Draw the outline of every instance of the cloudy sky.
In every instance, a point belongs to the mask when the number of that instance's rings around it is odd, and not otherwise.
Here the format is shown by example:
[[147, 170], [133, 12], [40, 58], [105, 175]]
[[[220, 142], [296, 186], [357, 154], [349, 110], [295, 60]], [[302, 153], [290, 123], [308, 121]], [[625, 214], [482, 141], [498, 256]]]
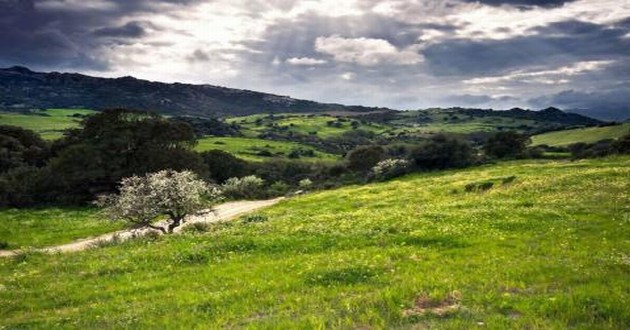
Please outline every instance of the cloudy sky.
[[506, 108], [517, 106], [539, 108], [551, 105], [567, 108], [625, 109], [630, 100], [630, 0], [486, 0], [482, 1], [460, 0], [302, 0], [0, 0], [0, 67], [23, 65], [42, 71], [68, 71], [110, 77], [132, 75], [140, 78], [169, 82], [203, 83], [262, 91], [319, 101], [410, 109], [438, 106], [464, 106]]

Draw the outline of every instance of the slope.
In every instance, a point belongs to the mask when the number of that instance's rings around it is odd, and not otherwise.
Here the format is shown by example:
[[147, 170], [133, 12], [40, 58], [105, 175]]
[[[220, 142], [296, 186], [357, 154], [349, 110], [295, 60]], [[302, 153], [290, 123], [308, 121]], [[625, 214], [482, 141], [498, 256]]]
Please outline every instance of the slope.
[[[27, 254], [0, 263], [0, 325], [9, 328], [33, 327], [128, 328], [381, 328], [404, 327], [456, 329], [486, 326], [493, 328], [625, 328], [630, 321], [630, 285], [627, 280], [630, 229], [627, 216], [630, 211], [630, 157], [618, 157], [574, 162], [520, 161], [464, 170], [414, 175], [390, 182], [317, 193], [289, 200], [262, 212], [264, 222], [240, 221], [213, 226], [206, 232], [159, 239], [144, 239], [69, 255], [47, 255]], [[468, 184], [492, 181], [494, 186], [484, 192], [464, 192]]]

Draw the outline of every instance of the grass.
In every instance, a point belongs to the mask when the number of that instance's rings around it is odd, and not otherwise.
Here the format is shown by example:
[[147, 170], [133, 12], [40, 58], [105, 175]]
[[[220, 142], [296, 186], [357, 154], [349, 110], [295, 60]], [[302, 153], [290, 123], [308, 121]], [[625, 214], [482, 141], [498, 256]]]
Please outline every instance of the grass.
[[73, 115], [88, 115], [95, 112], [91, 110], [81, 109], [48, 109], [48, 110], [32, 112], [28, 114], [3, 112], [0, 113], [0, 124], [17, 126], [37, 132], [45, 139], [52, 140], [63, 137], [63, 130], [78, 127], [82, 118], [73, 117]]
[[[230, 118], [227, 122], [241, 125], [243, 133], [249, 136], [255, 137], [264, 131], [272, 129], [283, 133], [292, 132], [307, 135], [315, 133], [319, 138], [327, 138], [340, 135], [352, 129], [351, 123], [353, 119], [349, 119], [339, 122], [338, 126], [334, 126], [328, 125], [328, 122], [337, 120], [334, 116], [320, 115], [286, 114], [279, 114], [272, 117], [268, 115], [254, 115]], [[358, 129], [373, 132], [379, 134], [392, 127], [370, 123], [363, 123], [358, 125]], [[272, 127], [269, 125], [276, 125]]]
[[[293, 150], [313, 150], [315, 156], [311, 157], [301, 156], [300, 160], [325, 161], [333, 161], [338, 159], [338, 156], [331, 154], [319, 151], [312, 147], [293, 142], [278, 141], [255, 138], [225, 137], [207, 137], [200, 139], [195, 151], [204, 151], [216, 149], [225, 151], [231, 153], [240, 158], [252, 161], [262, 161], [274, 157], [287, 158], [289, 154]], [[260, 152], [268, 152], [272, 156], [262, 156]]]
[[[288, 200], [260, 213], [268, 219], [263, 222], [236, 221], [212, 226], [208, 232], [134, 241], [78, 253], [58, 255], [29, 255], [0, 262], [0, 328], [302, 328], [436, 328], [447, 329], [492, 328], [623, 329], [630, 325], [630, 157], [617, 157], [582, 161], [519, 161], [464, 170], [411, 175], [394, 181], [316, 193]], [[464, 191], [467, 184], [493, 182], [487, 190]]]
[[575, 143], [583, 142], [584, 143], [592, 143], [606, 139], [615, 139], [630, 133], [630, 123], [623, 123], [623, 124], [612, 126], [583, 128], [551, 132], [533, 136], [532, 141], [533, 145], [566, 146]]
[[71, 242], [75, 240], [123, 229], [123, 224], [109, 221], [104, 219], [97, 214], [97, 210], [88, 208], [78, 209], [49, 208], [47, 209], [8, 209], [0, 210], [0, 242], [5, 242], [9, 245], [4, 249], [14, 249], [30, 247], [43, 247]]

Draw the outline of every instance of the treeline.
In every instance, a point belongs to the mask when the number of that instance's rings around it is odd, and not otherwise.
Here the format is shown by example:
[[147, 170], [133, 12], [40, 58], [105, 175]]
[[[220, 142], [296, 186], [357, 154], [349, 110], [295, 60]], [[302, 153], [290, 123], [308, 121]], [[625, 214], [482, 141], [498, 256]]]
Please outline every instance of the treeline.
[[[92, 202], [98, 195], [115, 192], [121, 179], [135, 175], [139, 176], [165, 169], [190, 170], [209, 183], [213, 183], [234, 191], [233, 198], [262, 198], [285, 194], [300, 189], [313, 189], [330, 188], [350, 183], [360, 183], [372, 180], [384, 180], [415, 171], [426, 171], [468, 167], [497, 159], [540, 158], [546, 150], [540, 147], [529, 148], [529, 137], [513, 132], [500, 132], [484, 139], [483, 144], [476, 144], [457, 136], [439, 134], [420, 142], [384, 144], [373, 135], [354, 130], [335, 138], [334, 143], [347, 154], [344, 161], [333, 164], [274, 159], [263, 162], [248, 162], [223, 151], [213, 150], [201, 153], [193, 151], [197, 136], [194, 128], [187, 122], [165, 118], [153, 113], [118, 109], [104, 111], [84, 119], [80, 128], [67, 131], [62, 139], [52, 142], [45, 141], [32, 131], [10, 126], [0, 126], [0, 206], [23, 207], [42, 205], [80, 205]], [[576, 145], [571, 148], [574, 157], [591, 157], [630, 152], [630, 134], [621, 139], [589, 145]]]

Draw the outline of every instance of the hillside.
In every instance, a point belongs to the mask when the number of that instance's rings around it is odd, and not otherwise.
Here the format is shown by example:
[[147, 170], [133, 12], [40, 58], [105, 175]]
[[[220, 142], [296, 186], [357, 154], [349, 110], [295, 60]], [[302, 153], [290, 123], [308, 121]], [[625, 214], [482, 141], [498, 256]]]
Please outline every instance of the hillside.
[[[13, 328], [208, 328], [420, 328], [467, 329], [481, 326], [491, 328], [625, 328], [630, 324], [629, 243], [630, 168], [628, 156], [570, 162], [520, 161], [456, 171], [416, 174], [389, 182], [316, 193], [292, 199], [262, 212], [264, 222], [235, 221], [179, 236], [131, 241], [73, 254], [40, 255], [32, 253], [0, 261], [0, 327]], [[493, 182], [490, 190], [466, 192], [466, 185]]]
[[533, 136], [532, 139], [532, 145], [566, 146], [575, 143], [593, 143], [601, 140], [610, 139], [615, 139], [630, 133], [630, 123], [625, 123], [623, 124], [600, 127], [591, 127], [567, 130], [551, 132]]
[[333, 111], [355, 112], [388, 111], [383, 109], [320, 103], [276, 95], [209, 85], [197, 85], [176, 83], [171, 84], [142, 80], [131, 77], [113, 78], [101, 78], [72, 73], [61, 73], [55, 72], [47, 73], [35, 72], [23, 67], [0, 69], [0, 110], [21, 111], [36, 109], [59, 108], [87, 108], [97, 110], [115, 107], [157, 111], [164, 114], [206, 117], [216, 117], [230, 115], [243, 115], [261, 113], [295, 112], [299, 113]]

